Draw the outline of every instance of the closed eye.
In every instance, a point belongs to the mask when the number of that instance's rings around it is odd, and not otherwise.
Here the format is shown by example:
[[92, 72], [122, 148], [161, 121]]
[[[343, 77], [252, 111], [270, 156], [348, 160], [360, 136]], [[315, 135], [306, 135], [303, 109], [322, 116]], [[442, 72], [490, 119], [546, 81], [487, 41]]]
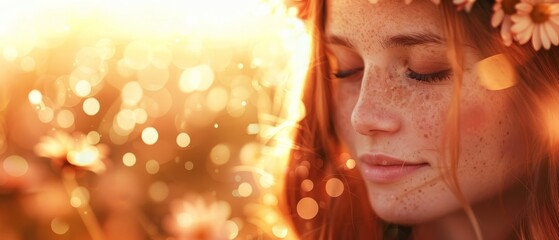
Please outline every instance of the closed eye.
[[339, 79], [347, 78], [352, 76], [363, 71], [363, 68], [353, 68], [355, 69], [344, 70], [336, 71], [333, 73], [334, 77], [338, 78]]
[[412, 70], [408, 68], [406, 75], [409, 78], [417, 81], [431, 83], [435, 82], [439, 82], [449, 80], [452, 75], [452, 70], [448, 69], [436, 72], [430, 73], [419, 73]]

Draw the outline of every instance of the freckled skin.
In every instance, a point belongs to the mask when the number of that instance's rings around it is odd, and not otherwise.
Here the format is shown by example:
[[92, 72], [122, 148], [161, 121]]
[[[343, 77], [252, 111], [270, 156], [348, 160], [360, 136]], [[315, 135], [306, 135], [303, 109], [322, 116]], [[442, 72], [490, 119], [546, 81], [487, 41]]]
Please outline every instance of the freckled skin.
[[[335, 88], [335, 114], [337, 134], [355, 157], [368, 153], [384, 153], [409, 162], [427, 162], [430, 166], [414, 172], [392, 183], [377, 183], [366, 181], [370, 202], [375, 212], [386, 221], [404, 224], [419, 224], [439, 219], [462, 208], [462, 206], [441, 178], [442, 161], [449, 161], [442, 157], [446, 118], [452, 98], [452, 79], [436, 84], [420, 82], [407, 78], [405, 71], [407, 67], [406, 62], [399, 60], [413, 54], [418, 64], [434, 55], [441, 55], [441, 51], [428, 47], [419, 47], [396, 53], [383, 47], [381, 42], [390, 36], [420, 31], [427, 31], [444, 37], [437, 8], [429, 1], [416, 0], [409, 6], [400, 1], [381, 1], [374, 6], [365, 0], [329, 0], [327, 6], [326, 33], [346, 37], [353, 45], [353, 50], [361, 57], [364, 69], [360, 79], [338, 79]], [[457, 175], [461, 189], [468, 201], [473, 205], [497, 198], [500, 192], [519, 186], [516, 180], [523, 176], [520, 164], [523, 153], [519, 146], [518, 124], [511, 112], [511, 94], [508, 90], [490, 91], [479, 85], [472, 69], [479, 56], [474, 50], [466, 50], [466, 69], [460, 94], [460, 152]]]

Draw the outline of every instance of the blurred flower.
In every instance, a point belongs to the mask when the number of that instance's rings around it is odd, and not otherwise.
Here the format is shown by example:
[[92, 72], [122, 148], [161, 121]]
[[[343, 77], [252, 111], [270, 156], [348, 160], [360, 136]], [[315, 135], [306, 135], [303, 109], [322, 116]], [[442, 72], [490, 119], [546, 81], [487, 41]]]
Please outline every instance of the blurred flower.
[[472, 7], [475, 2], [475, 0], [453, 0], [453, 2], [456, 6], [457, 4], [457, 9], [462, 10], [460, 9], [464, 9], [468, 12], [470, 11]]
[[227, 202], [221, 201], [207, 203], [202, 197], [198, 196], [190, 201], [185, 200], [174, 203], [171, 208], [172, 212], [172, 216], [167, 223], [167, 228], [173, 235], [179, 239], [206, 240], [215, 240], [228, 239], [231, 234], [231, 229], [228, 228], [227, 222], [231, 211], [230, 206]]
[[559, 4], [549, 4], [547, 3], [522, 1], [521, 3], [516, 4], [517, 13], [511, 17], [513, 24], [511, 31], [516, 34], [516, 38], [521, 45], [527, 42], [531, 39], [534, 49], [539, 50], [542, 46], [546, 49], [550, 48], [552, 43], [554, 45], [559, 45], [559, 35], [558, 37], [559, 27], [557, 24], [559, 23]]
[[69, 166], [78, 170], [88, 170], [97, 173], [104, 172], [106, 167], [102, 160], [105, 158], [108, 152], [108, 148], [104, 145], [100, 144], [96, 145], [90, 145], [84, 136], [74, 138], [65, 132], [56, 131], [52, 136], [45, 136], [41, 138], [41, 140], [34, 148], [35, 153], [39, 156], [51, 159], [54, 164], [59, 167], [62, 168]]

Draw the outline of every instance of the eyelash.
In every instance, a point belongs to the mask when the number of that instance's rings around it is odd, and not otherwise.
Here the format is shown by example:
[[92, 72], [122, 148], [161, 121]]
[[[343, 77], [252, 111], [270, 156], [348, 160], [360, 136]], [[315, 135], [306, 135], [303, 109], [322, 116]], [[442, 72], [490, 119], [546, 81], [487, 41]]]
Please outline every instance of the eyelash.
[[431, 83], [435, 82], [439, 82], [447, 80], [452, 76], [452, 71], [449, 69], [437, 72], [424, 74], [418, 73], [408, 68], [406, 75], [409, 78], [417, 81]]
[[[410, 69], [408, 69], [405, 75], [409, 78], [417, 81], [430, 83], [435, 82], [439, 82], [447, 80], [452, 76], [452, 71], [449, 69], [437, 72], [424, 74], [418, 73]], [[363, 70], [363, 68], [355, 68], [357, 69], [343, 70], [334, 72], [333, 74], [335, 78], [342, 79], [350, 77], [355, 74]]]
[[350, 77], [355, 74], [363, 70], [363, 68], [353, 68], [355, 69], [345, 70], [335, 71], [333, 74], [334, 77], [340, 79], [342, 79]]

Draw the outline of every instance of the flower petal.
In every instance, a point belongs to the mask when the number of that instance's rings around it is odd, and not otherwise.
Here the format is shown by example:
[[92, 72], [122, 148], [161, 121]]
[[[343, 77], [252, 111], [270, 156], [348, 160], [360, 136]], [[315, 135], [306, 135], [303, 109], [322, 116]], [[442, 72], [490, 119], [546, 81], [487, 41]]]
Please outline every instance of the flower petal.
[[543, 25], [546, 25], [544, 24], [536, 27], [539, 31], [540, 35], [540, 39], [542, 44], [545, 49], [549, 49], [551, 45], [551, 43], [547, 33]]
[[559, 37], [557, 33], [556, 29], [553, 28], [552, 24], [548, 23], [544, 23], [543, 26], [548, 35], [550, 40], [553, 45], [559, 45]]
[[559, 25], [559, 16], [555, 15], [554, 15], [550, 17], [549, 20], [549, 21], [558, 25]]
[[522, 32], [527, 30], [529, 26], [533, 25], [532, 21], [527, 17], [523, 17], [519, 18], [514, 15], [510, 17], [512, 18], [511, 19], [514, 23], [511, 29], [512, 32], [519, 34]]
[[540, 34], [540, 28], [536, 26], [534, 29], [532, 36], [532, 40], [531, 38], [532, 44], [533, 46], [536, 51], [540, 49], [542, 44]]
[[466, 12], [470, 12], [472, 8], [474, 3], [476, 2], [474, 1], [469, 1], [466, 5], [465, 7], [466, 11]]
[[516, 34], [517, 39], [520, 44], [524, 44], [528, 42], [530, 39], [531, 38], [534, 27], [534, 25], [529, 25], [529, 27], [525, 30], [521, 32]]
[[533, 7], [533, 5], [529, 3], [524, 2], [520, 2], [515, 5], [515, 8], [520, 12], [518, 13], [528, 14], [532, 11]]
[[501, 1], [496, 1], [494, 5], [493, 6], [493, 11], [496, 12], [500, 10], [502, 10], [502, 5]]
[[503, 41], [506, 46], [510, 46], [512, 43], [512, 35], [511, 30], [512, 22], [510, 19], [510, 17], [505, 17], [501, 26], [501, 31], [500, 31]]
[[551, 6], [549, 8], [551, 15], [554, 15], [559, 14], [559, 4], [551, 4]]
[[495, 11], [491, 19], [491, 24], [493, 27], [497, 27], [502, 22], [505, 15], [503, 10]]

